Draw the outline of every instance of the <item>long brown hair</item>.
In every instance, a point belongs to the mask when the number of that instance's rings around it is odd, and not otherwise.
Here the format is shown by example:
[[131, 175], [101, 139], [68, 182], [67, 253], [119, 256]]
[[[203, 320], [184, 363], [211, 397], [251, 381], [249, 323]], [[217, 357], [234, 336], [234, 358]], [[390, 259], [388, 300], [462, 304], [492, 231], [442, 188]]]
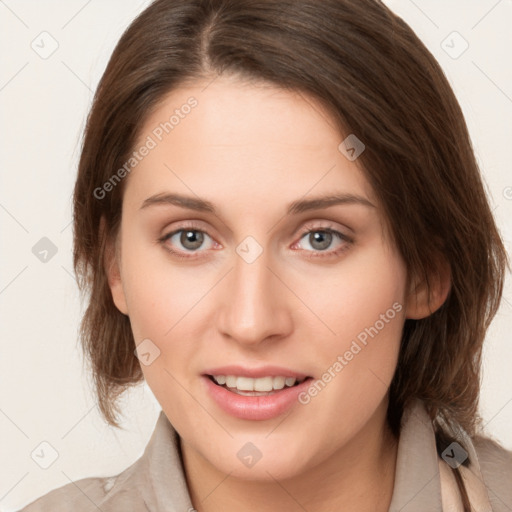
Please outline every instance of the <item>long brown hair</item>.
[[[117, 427], [118, 397], [127, 387], [143, 380], [128, 317], [119, 312], [113, 303], [104, 267], [106, 240], [117, 238], [125, 179], [100, 199], [95, 192], [128, 160], [143, 122], [167, 93], [188, 82], [230, 74], [300, 92], [318, 99], [331, 113], [343, 137], [352, 132], [366, 144], [358, 161], [382, 205], [395, 243], [404, 258], [410, 276], [421, 276], [428, 281], [436, 273], [440, 254], [450, 264], [451, 290], [443, 306], [426, 319], [405, 321], [398, 364], [391, 386], [388, 420], [393, 432], [398, 435], [403, 410], [414, 397], [422, 399], [444, 445], [456, 435], [457, 424], [473, 437], [482, 423], [478, 413], [481, 350], [486, 331], [500, 304], [507, 256], [491, 213], [461, 108], [440, 66], [408, 25], [378, 0], [156, 0], [135, 19], [119, 40], [97, 89], [86, 126], [74, 195], [74, 267], [82, 292], [91, 292], [80, 330], [82, 345], [94, 378], [100, 410], [109, 424]], [[105, 229], [100, 231], [100, 218], [105, 220]]]

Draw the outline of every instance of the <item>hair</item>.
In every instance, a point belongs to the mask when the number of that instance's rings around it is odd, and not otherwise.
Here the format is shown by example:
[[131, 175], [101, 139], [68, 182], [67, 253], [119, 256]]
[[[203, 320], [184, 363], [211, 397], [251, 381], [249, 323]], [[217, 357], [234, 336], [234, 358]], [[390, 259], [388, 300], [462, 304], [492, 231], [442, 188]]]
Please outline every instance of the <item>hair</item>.
[[129, 319], [113, 303], [104, 263], [107, 242], [118, 239], [125, 178], [101, 200], [94, 193], [128, 160], [144, 122], [170, 91], [187, 84], [227, 74], [305, 94], [324, 105], [342, 134], [355, 134], [366, 146], [357, 160], [381, 204], [393, 241], [405, 261], [409, 276], [417, 276], [429, 284], [438, 271], [440, 258], [449, 265], [452, 286], [443, 305], [426, 319], [405, 321], [397, 366], [389, 391], [388, 424], [398, 436], [403, 410], [415, 397], [423, 400], [444, 449], [460, 427], [473, 437], [482, 424], [478, 411], [482, 344], [488, 327], [500, 304], [507, 256], [492, 215], [461, 108], [439, 64], [409, 26], [378, 0], [155, 0], [131, 23], [120, 39], [100, 80], [86, 124], [74, 193], [74, 267], [81, 292], [91, 293], [80, 327], [80, 341], [93, 376], [100, 410], [107, 422], [117, 428], [118, 398], [125, 389], [143, 380]]

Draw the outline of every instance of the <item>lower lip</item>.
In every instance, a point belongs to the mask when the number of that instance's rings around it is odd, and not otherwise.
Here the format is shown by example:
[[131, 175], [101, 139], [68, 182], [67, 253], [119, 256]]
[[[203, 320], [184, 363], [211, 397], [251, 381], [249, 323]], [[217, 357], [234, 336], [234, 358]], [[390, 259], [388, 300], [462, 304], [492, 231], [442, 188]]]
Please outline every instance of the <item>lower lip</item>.
[[298, 385], [291, 387], [286, 387], [281, 390], [275, 391], [272, 395], [254, 396], [245, 396], [234, 393], [221, 386], [216, 384], [207, 376], [203, 375], [202, 378], [204, 380], [208, 393], [222, 410], [227, 413], [238, 418], [248, 420], [267, 420], [277, 417], [287, 411], [294, 403], [298, 402], [298, 395], [309, 387], [313, 378], [308, 378]]

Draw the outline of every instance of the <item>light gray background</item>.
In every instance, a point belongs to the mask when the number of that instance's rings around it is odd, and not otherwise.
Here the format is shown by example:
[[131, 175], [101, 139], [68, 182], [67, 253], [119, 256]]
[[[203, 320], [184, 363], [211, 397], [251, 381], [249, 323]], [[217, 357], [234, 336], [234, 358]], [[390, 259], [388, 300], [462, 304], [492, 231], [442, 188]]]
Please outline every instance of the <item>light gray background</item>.
[[[89, 380], [83, 368], [76, 336], [81, 308], [72, 270], [71, 194], [76, 172], [80, 137], [94, 91], [114, 47], [123, 30], [149, 2], [121, 0], [26, 1], [0, 0], [0, 35], [2, 63], [0, 67], [0, 106], [1, 110], [0, 195], [1, 262], [0, 267], [1, 348], [0, 369], [0, 510], [12, 511], [52, 489], [84, 477], [113, 475], [123, 470], [141, 455], [161, 409], [145, 384], [124, 395], [125, 431], [109, 429], [98, 414]], [[389, 0], [385, 3], [408, 22], [442, 65], [463, 108], [478, 159], [492, 199], [494, 212], [510, 253], [512, 233], [512, 57], [512, 2], [508, 0], [465, 0], [435, 1]], [[484, 353], [481, 409], [488, 433], [512, 450], [512, 361], [510, 284], [507, 279], [505, 299], [487, 337]], [[45, 440], [58, 452], [58, 459], [47, 469], [42, 469], [30, 455]], [[57, 253], [44, 264], [31, 252], [34, 245], [45, 236], [57, 246]], [[56, 52], [43, 59], [30, 46], [38, 47], [40, 52], [51, 50], [52, 38], [59, 44]], [[470, 47], [455, 59], [465, 39]]]

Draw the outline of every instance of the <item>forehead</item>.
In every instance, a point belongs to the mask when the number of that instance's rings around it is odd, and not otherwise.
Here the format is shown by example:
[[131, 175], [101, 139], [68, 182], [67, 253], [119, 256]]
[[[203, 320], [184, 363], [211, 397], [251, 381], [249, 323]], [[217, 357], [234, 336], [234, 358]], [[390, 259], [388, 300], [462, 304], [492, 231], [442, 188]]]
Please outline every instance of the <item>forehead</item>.
[[139, 134], [135, 150], [145, 145], [151, 148], [130, 171], [125, 199], [140, 202], [148, 195], [177, 189], [205, 197], [223, 196], [232, 202], [248, 200], [249, 196], [256, 202], [272, 197], [291, 201], [310, 192], [314, 194], [337, 191], [372, 196], [372, 192], [357, 162], [348, 160], [338, 148], [345, 137], [335, 126], [334, 120], [318, 101], [302, 93], [281, 89], [269, 84], [252, 84], [231, 78], [219, 77], [210, 83], [203, 82], [181, 87], [167, 94], [146, 120]]

